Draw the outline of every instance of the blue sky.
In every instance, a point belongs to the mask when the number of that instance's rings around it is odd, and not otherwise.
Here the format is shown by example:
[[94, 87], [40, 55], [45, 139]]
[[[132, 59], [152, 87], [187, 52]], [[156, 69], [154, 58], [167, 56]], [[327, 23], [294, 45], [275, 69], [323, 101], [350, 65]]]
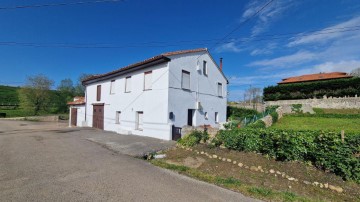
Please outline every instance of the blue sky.
[[[356, 0], [275, 0], [255, 17], [249, 18], [270, 0], [251, 0], [247, 1], [229, 0], [225, 1], [211, 0], [174, 1], [156, 0], [149, 1], [141, 0], [126, 0], [122, 2], [103, 3], [37, 8], [0, 10], [0, 65], [1, 71], [0, 84], [15, 85], [22, 85], [27, 76], [43, 74], [56, 81], [55, 87], [64, 77], [76, 80], [81, 73], [104, 73], [167, 51], [207, 47], [215, 59], [224, 58], [224, 72], [229, 79], [230, 100], [242, 100], [244, 91], [251, 85], [262, 88], [269, 85], [274, 85], [283, 78], [310, 73], [341, 71], [348, 72], [360, 66], [360, 2]], [[1, 0], [0, 7], [63, 2], [79, 2], [76, 0]], [[219, 40], [236, 28], [240, 28], [224, 40]], [[18, 43], [31, 43], [41, 47], [25, 46]], [[2, 42], [17, 42], [17, 45]], [[250, 18], [248, 22], [243, 22]]]

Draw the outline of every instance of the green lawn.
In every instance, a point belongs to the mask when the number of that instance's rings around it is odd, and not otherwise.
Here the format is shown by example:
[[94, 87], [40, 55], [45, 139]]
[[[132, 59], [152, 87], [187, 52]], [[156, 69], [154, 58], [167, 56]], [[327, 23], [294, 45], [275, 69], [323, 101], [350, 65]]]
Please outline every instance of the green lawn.
[[272, 126], [272, 128], [282, 129], [305, 130], [329, 130], [338, 131], [345, 130], [345, 132], [359, 132], [360, 134], [360, 119], [336, 118], [313, 117], [303, 117], [289, 116], [285, 116]]

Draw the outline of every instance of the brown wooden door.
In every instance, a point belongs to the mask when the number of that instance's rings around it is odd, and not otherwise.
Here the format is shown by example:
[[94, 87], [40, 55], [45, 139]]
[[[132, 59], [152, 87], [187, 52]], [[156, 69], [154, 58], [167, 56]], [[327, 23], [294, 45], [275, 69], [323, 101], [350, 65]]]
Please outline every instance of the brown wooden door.
[[104, 129], [104, 106], [102, 105], [94, 105], [93, 108], [93, 127], [95, 128]]
[[73, 126], [77, 126], [77, 108], [71, 108], [71, 125]]

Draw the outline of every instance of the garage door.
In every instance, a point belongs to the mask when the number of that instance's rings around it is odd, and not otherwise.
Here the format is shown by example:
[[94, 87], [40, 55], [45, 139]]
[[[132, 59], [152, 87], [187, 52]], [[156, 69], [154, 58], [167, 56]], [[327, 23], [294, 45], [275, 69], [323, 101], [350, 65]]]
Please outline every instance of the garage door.
[[93, 105], [93, 127], [96, 128], [100, 129], [104, 129], [104, 105]]

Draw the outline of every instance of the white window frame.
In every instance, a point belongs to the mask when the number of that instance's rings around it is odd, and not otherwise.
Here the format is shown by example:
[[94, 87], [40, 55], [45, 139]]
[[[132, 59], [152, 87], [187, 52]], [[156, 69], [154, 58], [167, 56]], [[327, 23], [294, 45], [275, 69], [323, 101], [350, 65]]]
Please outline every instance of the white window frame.
[[[146, 71], [148, 72], [144, 72], [144, 90], [151, 90], [152, 88], [152, 71]], [[150, 83], [145, 83], [148, 81]]]
[[[144, 121], [144, 115], [143, 111], [137, 111], [136, 114], [136, 130], [138, 130], [143, 131]], [[141, 117], [142, 119], [140, 123], [140, 116], [143, 116]]]
[[121, 111], [116, 111], [115, 122], [115, 124], [120, 124], [121, 122]]
[[[191, 82], [190, 83], [191, 77], [191, 75], [189, 71], [183, 70], [182, 69], [181, 84], [181, 88], [186, 90], [190, 90]], [[188, 89], [187, 86], [185, 86], [184, 81], [185, 83], [184, 78], [184, 74], [187, 74], [189, 76], [188, 83]]]
[[217, 112], [215, 112], [215, 123], [219, 123], [219, 113]]
[[223, 97], [223, 87], [222, 83], [218, 82], [217, 85], [217, 91], [218, 97]]
[[125, 78], [125, 93], [127, 93], [131, 92], [131, 76], [129, 76]]
[[206, 76], [208, 76], [208, 72], [207, 61], [204, 60], [203, 63], [203, 74]]
[[115, 82], [116, 84], [115, 80], [111, 80], [110, 85], [110, 94], [115, 94]]

